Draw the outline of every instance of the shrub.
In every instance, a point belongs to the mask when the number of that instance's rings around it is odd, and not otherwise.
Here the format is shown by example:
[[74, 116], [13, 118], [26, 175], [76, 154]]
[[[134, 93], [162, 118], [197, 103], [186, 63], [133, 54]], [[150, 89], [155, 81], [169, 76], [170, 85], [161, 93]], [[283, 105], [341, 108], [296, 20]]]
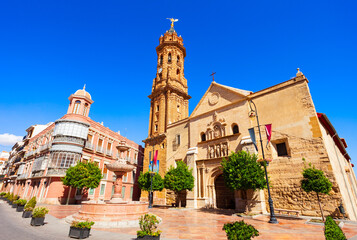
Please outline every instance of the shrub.
[[19, 199], [15, 201], [16, 204], [20, 206], [22, 206], [26, 205], [27, 201], [28, 200], [23, 199]]
[[8, 199], [10, 195], [10, 193], [7, 193], [3, 196], [7, 199]]
[[241, 221], [237, 221], [232, 223], [228, 223], [224, 224], [223, 229], [224, 230], [226, 231], [227, 237], [230, 240], [249, 240], [254, 237], [259, 236], [259, 233], [257, 229], [255, 229], [252, 225], [246, 224], [243, 220]]
[[45, 216], [49, 211], [50, 210], [45, 207], [38, 207], [34, 209], [33, 212], [33, 217], [37, 218], [41, 218], [45, 217]]
[[36, 197], [32, 197], [30, 201], [28, 201], [24, 208], [25, 211], [31, 211], [35, 208], [37, 201], [36, 202]]
[[13, 198], [14, 196], [12, 192], [10, 195], [9, 193], [8, 199], [9, 201], [13, 201]]
[[337, 224], [332, 218], [331, 216], [328, 216], [326, 219], [325, 223], [325, 227], [324, 231], [325, 237], [326, 240], [345, 240], [347, 239], [343, 232]]
[[73, 221], [71, 224], [72, 227], [79, 228], [84, 228], [91, 229], [91, 228], [94, 224], [94, 223], [92, 220], [91, 222], [87, 221], [81, 222], [77, 221]]
[[6, 192], [1, 192], [0, 195], [2, 197], [4, 197], [6, 194]]
[[139, 238], [142, 237], [149, 235], [150, 236], [159, 236], [161, 232], [160, 230], [157, 230], [157, 224], [161, 223], [160, 222], [155, 215], [151, 214], [145, 214], [145, 215], [140, 217], [139, 221], [140, 229], [142, 230], [137, 231], [137, 235]]
[[[150, 172], [146, 172], [144, 175], [141, 171], [141, 173], [138, 179], [139, 188], [142, 190], [146, 191], [150, 191], [151, 189], [151, 179]], [[164, 183], [162, 177], [157, 173], [155, 173], [152, 180], [152, 190], [155, 191], [162, 191], [164, 187]]]
[[18, 195], [14, 195], [12, 201], [13, 203], [17, 203], [16, 202], [19, 198], [19, 196]]

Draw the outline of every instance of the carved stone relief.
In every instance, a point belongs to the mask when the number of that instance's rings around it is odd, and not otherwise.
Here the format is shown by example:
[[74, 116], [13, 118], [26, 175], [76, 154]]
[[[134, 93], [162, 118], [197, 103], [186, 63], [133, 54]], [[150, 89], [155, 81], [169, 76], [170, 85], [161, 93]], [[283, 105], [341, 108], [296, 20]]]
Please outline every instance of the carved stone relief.
[[215, 144], [213, 145], [209, 145], [208, 148], [208, 158], [213, 159], [211, 158], [216, 158], [228, 156], [229, 152], [228, 146], [228, 142], [224, 142], [222, 143]]

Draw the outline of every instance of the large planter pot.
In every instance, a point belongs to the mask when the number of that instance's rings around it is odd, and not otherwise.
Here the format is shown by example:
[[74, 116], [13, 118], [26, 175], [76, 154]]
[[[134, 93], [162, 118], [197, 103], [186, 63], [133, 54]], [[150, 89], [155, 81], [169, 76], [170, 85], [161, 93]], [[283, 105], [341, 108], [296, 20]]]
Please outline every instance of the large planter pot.
[[24, 208], [24, 205], [18, 205], [16, 211], [19, 212], [23, 212]]
[[22, 218], [30, 218], [32, 215], [32, 211], [24, 211], [22, 215]]
[[31, 226], [40, 226], [44, 225], [44, 221], [45, 217], [40, 218], [38, 217], [32, 217], [31, 222]]
[[13, 203], [12, 206], [12, 208], [17, 208], [18, 205], [15, 203]]
[[90, 229], [86, 228], [82, 228], [70, 227], [69, 236], [69, 237], [73, 238], [82, 239], [89, 237], [90, 231]]
[[137, 239], [144, 240], [160, 240], [160, 235], [158, 236], [153, 236], [148, 235], [141, 237], [137, 237]]

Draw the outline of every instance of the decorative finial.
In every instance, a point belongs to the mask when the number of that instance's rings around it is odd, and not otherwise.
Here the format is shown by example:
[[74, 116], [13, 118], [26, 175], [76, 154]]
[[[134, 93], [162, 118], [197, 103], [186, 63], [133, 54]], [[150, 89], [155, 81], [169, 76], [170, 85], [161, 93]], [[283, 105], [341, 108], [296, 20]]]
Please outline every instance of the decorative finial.
[[169, 19], [171, 22], [171, 28], [175, 27], [174, 26], [174, 22], [177, 22], [178, 20], [179, 19], [170, 18], [166, 18]]
[[297, 68], [297, 71], [296, 76], [302, 76], [303, 74], [300, 70], [300, 68]]
[[83, 89], [84, 90], [85, 90], [86, 84], [84, 84]]
[[213, 83], [215, 80], [214, 79], [214, 75], [217, 73], [215, 72], [211, 72], [213, 73], [209, 75], [212, 76], [213, 80], [212, 78]]

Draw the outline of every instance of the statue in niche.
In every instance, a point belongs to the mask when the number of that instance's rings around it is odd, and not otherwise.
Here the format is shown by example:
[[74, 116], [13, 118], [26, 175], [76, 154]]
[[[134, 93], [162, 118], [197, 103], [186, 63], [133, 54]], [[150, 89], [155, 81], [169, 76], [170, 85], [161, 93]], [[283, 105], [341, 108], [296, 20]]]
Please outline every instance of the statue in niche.
[[228, 148], [227, 143], [223, 143], [222, 146], [222, 156], [227, 156], [228, 154]]
[[219, 126], [217, 125], [215, 125], [214, 128], [214, 138], [218, 138], [221, 137], [221, 130]]
[[210, 158], [214, 158], [215, 153], [214, 150], [214, 146], [209, 146], [209, 156]]
[[221, 148], [219, 144], [217, 144], [216, 147], [216, 157], [220, 157], [221, 155]]

